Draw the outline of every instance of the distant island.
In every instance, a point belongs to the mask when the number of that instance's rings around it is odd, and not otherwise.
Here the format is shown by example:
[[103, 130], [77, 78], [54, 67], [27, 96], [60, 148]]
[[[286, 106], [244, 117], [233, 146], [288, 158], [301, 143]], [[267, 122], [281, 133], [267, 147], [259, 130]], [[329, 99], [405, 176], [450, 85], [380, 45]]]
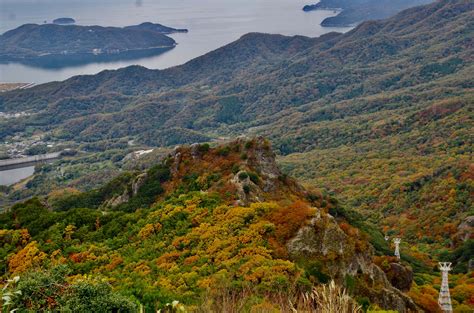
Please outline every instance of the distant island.
[[124, 28], [126, 29], [135, 29], [152, 31], [157, 32], [163, 34], [184, 33], [188, 33], [188, 29], [178, 29], [170, 27], [155, 23], [147, 22], [138, 25], [128, 26]]
[[54, 20], [53, 19], [53, 24], [64, 25], [68, 25], [75, 24], [76, 22], [73, 18], [65, 17], [61, 18], [58, 18]]
[[26, 24], [7, 32], [0, 36], [0, 62], [20, 62], [35, 65], [43, 63], [55, 66], [59, 64], [68, 64], [68, 60], [77, 64], [111, 60], [115, 61], [121, 58], [131, 59], [158, 54], [173, 48], [177, 45], [175, 41], [166, 34], [189, 31], [185, 29], [177, 29], [158, 24], [148, 22], [138, 25], [128, 26], [123, 28], [117, 27], [88, 26], [49, 24]]
[[308, 12], [316, 10], [335, 10], [340, 12], [337, 16], [327, 18], [322, 21], [321, 25], [325, 27], [345, 27], [354, 26], [366, 20], [384, 19], [410, 7], [421, 5], [433, 2], [433, 0], [322, 0], [318, 3], [305, 5], [303, 11]]

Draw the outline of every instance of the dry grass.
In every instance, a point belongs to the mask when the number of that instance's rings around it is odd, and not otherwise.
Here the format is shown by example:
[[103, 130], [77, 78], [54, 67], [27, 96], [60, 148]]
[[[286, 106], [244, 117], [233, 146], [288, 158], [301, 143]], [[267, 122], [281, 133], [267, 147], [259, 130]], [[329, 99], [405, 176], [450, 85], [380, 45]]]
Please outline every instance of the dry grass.
[[343, 287], [336, 285], [333, 280], [328, 284], [314, 287], [311, 292], [299, 293], [288, 291], [280, 293], [274, 293], [265, 295], [263, 300], [256, 301], [255, 294], [250, 288], [238, 292], [225, 288], [217, 288], [212, 294], [208, 294], [204, 296], [202, 304], [190, 311], [201, 313], [207, 312], [232, 313], [277, 313], [275, 312], [293, 313], [361, 313], [362, 309], [347, 293]]
[[298, 309], [292, 308], [293, 312], [329, 313], [339, 312], [342, 313], [357, 313], [362, 312], [361, 308], [347, 293], [345, 289], [335, 284], [332, 280], [328, 285], [324, 285], [313, 288], [312, 292], [303, 294], [302, 297], [302, 302], [298, 307]]

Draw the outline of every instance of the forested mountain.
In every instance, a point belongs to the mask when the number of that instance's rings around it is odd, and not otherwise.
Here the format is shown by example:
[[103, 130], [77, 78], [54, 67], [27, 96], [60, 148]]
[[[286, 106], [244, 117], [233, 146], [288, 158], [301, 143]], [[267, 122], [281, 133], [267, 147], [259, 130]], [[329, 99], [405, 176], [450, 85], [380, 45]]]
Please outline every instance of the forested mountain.
[[285, 172], [336, 197], [350, 212], [357, 211], [372, 225], [389, 235], [402, 237], [402, 256], [415, 268], [415, 283], [409, 294], [426, 311], [435, 311], [439, 274], [431, 272], [439, 259], [455, 262], [453, 298], [461, 309], [472, 305], [472, 279], [469, 275], [468, 261], [473, 257], [472, 230], [474, 169], [472, 164], [474, 88], [474, 2], [467, 0], [441, 0], [429, 5], [406, 10], [387, 20], [364, 22], [346, 34], [331, 33], [318, 38], [295, 37], [261, 34], [249, 34], [229, 45], [180, 66], [162, 71], [131, 67], [116, 71], [106, 71], [94, 76], [81, 76], [24, 90], [0, 94], [0, 111], [31, 113], [14, 120], [0, 120], [0, 135], [4, 141], [33, 129], [54, 139], [73, 141], [80, 145], [106, 146], [116, 140], [131, 140], [152, 146], [163, 146], [202, 141], [245, 134], [260, 134], [270, 138]]
[[[132, 67], [116, 71], [106, 71], [95, 76], [79, 76], [60, 83], [45, 84], [25, 91], [0, 95], [0, 111], [32, 110], [35, 114], [23, 120], [14, 120], [12, 125], [2, 123], [1, 135], [4, 137], [31, 125], [46, 129], [54, 128], [60, 136], [90, 141], [131, 135], [151, 144], [185, 142], [187, 138], [160, 136], [160, 132], [172, 126], [185, 133], [190, 130], [205, 136], [226, 133], [238, 133], [249, 127], [271, 124], [285, 116], [305, 110], [321, 111], [322, 107], [333, 106], [341, 101], [396, 91], [401, 92], [421, 88], [425, 89], [454, 88], [463, 95], [469, 91], [472, 48], [472, 4], [468, 1], [442, 1], [435, 4], [406, 11], [395, 17], [384, 21], [364, 23], [347, 34], [331, 34], [315, 39], [274, 35], [250, 34], [231, 44], [181, 66], [161, 71]], [[369, 113], [350, 106], [350, 109], [338, 110], [338, 116], [314, 117], [312, 122]], [[432, 96], [440, 98], [451, 96], [444, 92], [437, 92]], [[294, 145], [292, 151], [302, 151], [301, 147]], [[381, 106], [370, 109], [377, 111], [386, 107]]]
[[426, 4], [433, 2], [433, 0], [322, 0], [315, 4], [304, 5], [303, 10], [307, 12], [315, 10], [335, 10], [340, 11], [336, 16], [325, 18], [320, 25], [327, 27], [338, 27], [356, 25], [366, 20], [385, 19], [403, 10], [414, 6]]
[[40, 25], [34, 24], [26, 24], [0, 35], [0, 61], [15, 61], [32, 59], [55, 55], [63, 56], [83, 54], [115, 54], [128, 51], [156, 48], [170, 48], [175, 46], [176, 42], [165, 34], [176, 30], [161, 25], [148, 23], [124, 28], [114, 27], [90, 26], [47, 24]]
[[[22, 277], [18, 282], [12, 282], [10, 291], [22, 291], [11, 298], [10, 308], [38, 311], [52, 310], [137, 312], [139, 305], [148, 312], [154, 312], [176, 299], [193, 311], [218, 312], [255, 312], [305, 310], [313, 306], [307, 295], [313, 284], [328, 282], [331, 278], [346, 286], [359, 302], [401, 311], [416, 310], [415, 304], [388, 280], [385, 272], [373, 262], [374, 249], [367, 241], [367, 234], [352, 226], [345, 217], [334, 218], [327, 213], [342, 210], [333, 199], [306, 190], [279, 170], [269, 142], [261, 138], [251, 140], [241, 139], [213, 148], [206, 144], [177, 148], [162, 162], [143, 172], [126, 172], [98, 189], [83, 193], [65, 191], [52, 194], [45, 200], [33, 199], [13, 207], [9, 212], [0, 214], [0, 223], [5, 229], [0, 231], [2, 260], [8, 256], [8, 264], [2, 262], [2, 272]], [[404, 265], [393, 263], [409, 277], [410, 270]]]

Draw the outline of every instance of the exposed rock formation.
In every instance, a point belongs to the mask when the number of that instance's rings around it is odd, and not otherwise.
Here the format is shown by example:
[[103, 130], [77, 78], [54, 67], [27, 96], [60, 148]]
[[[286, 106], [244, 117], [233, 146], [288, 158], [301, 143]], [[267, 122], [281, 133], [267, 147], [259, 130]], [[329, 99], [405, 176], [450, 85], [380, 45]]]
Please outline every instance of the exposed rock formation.
[[462, 241], [466, 241], [470, 239], [474, 239], [474, 216], [469, 216], [458, 226], [456, 235], [455, 236], [456, 240]]
[[115, 196], [108, 200], [103, 203], [102, 207], [107, 208], [114, 208], [120, 205], [128, 202], [134, 196], [136, 196], [139, 190], [145, 182], [147, 178], [147, 172], [140, 174], [133, 179], [129, 187], [124, 189], [122, 194]]
[[413, 279], [413, 274], [412, 270], [398, 263], [390, 263], [390, 269], [388, 273], [387, 272], [387, 277], [392, 285], [398, 289], [404, 291], [409, 291], [411, 287]]
[[[308, 220], [308, 215], [304, 216], [302, 221], [282, 244], [286, 243], [287, 254], [282, 254], [311, 272], [311, 268], [307, 268], [308, 263], [317, 263], [320, 276], [316, 275], [313, 283], [325, 282], [321, 278], [333, 279], [341, 285], [347, 284], [348, 279], [354, 282], [350, 292], [360, 297], [366, 297], [373, 303], [387, 309], [394, 309], [400, 312], [416, 312], [417, 308], [410, 298], [404, 295], [400, 290], [409, 290], [413, 274], [410, 270], [397, 263], [391, 263], [387, 274], [373, 262], [373, 249], [362, 232], [358, 229], [353, 227], [342, 218], [336, 218], [327, 213], [327, 208], [322, 208], [315, 202], [312, 211], [314, 215]], [[189, 190], [196, 191], [216, 192], [226, 197], [229, 202], [241, 206], [248, 206], [256, 202], [271, 201], [288, 203], [294, 201], [308, 201], [307, 191], [295, 181], [284, 176], [276, 164], [275, 156], [268, 141], [261, 137], [252, 139], [241, 138], [211, 149], [208, 145], [177, 146], [164, 162], [172, 175], [163, 188], [172, 192], [178, 190], [185, 192]], [[145, 182], [149, 182], [153, 175], [148, 173], [134, 174], [122, 194], [107, 201], [105, 206], [114, 207], [131, 200], [139, 191]]]
[[[373, 248], [368, 245], [359, 248], [356, 238], [351, 238], [340, 228], [335, 219], [330, 214], [320, 213], [312, 219], [308, 225], [300, 229], [296, 236], [288, 242], [287, 247], [291, 257], [294, 261], [312, 259], [321, 261], [325, 273], [342, 285], [347, 276], [354, 277], [360, 282], [354, 292], [359, 295], [368, 297], [371, 301], [387, 309], [395, 309], [400, 312], [416, 312], [417, 308], [413, 301], [391, 285], [384, 272], [372, 262]], [[403, 288], [408, 283], [400, 280], [400, 284]]]

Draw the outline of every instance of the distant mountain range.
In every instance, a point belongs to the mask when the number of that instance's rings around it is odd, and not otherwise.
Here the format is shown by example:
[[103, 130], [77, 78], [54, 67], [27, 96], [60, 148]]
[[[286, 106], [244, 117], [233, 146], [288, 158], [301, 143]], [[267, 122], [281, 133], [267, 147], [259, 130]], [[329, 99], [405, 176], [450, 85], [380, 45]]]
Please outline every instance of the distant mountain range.
[[[237, 41], [180, 66], [164, 70], [151, 70], [137, 66], [114, 71], [107, 71], [91, 76], [77, 76], [63, 82], [54, 82], [23, 90], [0, 95], [0, 111], [33, 110], [37, 113], [20, 122], [4, 127], [0, 133], [4, 137], [33, 125], [61, 130], [62, 136], [79, 140], [101, 140], [108, 137], [136, 136], [139, 140], [152, 144], [168, 144], [183, 143], [225, 134], [235, 134], [255, 126], [252, 130], [263, 132], [284, 120], [295, 118], [294, 123], [286, 125], [285, 132], [291, 131], [291, 124], [310, 125], [316, 122], [336, 120], [369, 113], [366, 103], [376, 96], [389, 98], [401, 93], [413, 94], [415, 88], [434, 89], [452, 87], [461, 94], [468, 92], [472, 50], [470, 45], [471, 3], [463, 1], [442, 1], [431, 5], [407, 10], [388, 20], [365, 22], [346, 34], [331, 33], [315, 39], [300, 36], [290, 37], [254, 33], [246, 35]], [[295, 144], [289, 149], [282, 147], [282, 153], [305, 151], [308, 144], [313, 148], [324, 143], [308, 143], [300, 145]], [[430, 95], [431, 100], [451, 97], [451, 94], [435, 92]], [[165, 133], [172, 127], [177, 135], [170, 139]], [[382, 104], [369, 110], [377, 112], [386, 108]], [[416, 101], [429, 105], [428, 99], [422, 100], [419, 94]], [[185, 133], [200, 134], [195, 138], [186, 138]], [[120, 126], [121, 122], [129, 124], [125, 130]], [[323, 141], [333, 147], [335, 142]], [[398, 107], [404, 106], [400, 101], [396, 101]]]
[[152, 49], [165, 50], [172, 48], [176, 45], [176, 41], [165, 35], [177, 32], [186, 32], [186, 29], [174, 29], [160, 24], [145, 23], [138, 25], [121, 28], [113, 27], [46, 24], [42, 25], [32, 24], [25, 24], [0, 36], [0, 61], [33, 61], [39, 59], [54, 58], [59, 57], [63, 60], [78, 58], [76, 56], [99, 56], [115, 55]]
[[327, 27], [338, 27], [353, 26], [366, 20], [383, 19], [391, 16], [405, 9], [415, 6], [433, 2], [433, 0], [323, 0], [315, 4], [311, 4], [303, 6], [303, 10], [307, 12], [315, 10], [342, 10], [337, 16], [325, 18], [320, 25]]

